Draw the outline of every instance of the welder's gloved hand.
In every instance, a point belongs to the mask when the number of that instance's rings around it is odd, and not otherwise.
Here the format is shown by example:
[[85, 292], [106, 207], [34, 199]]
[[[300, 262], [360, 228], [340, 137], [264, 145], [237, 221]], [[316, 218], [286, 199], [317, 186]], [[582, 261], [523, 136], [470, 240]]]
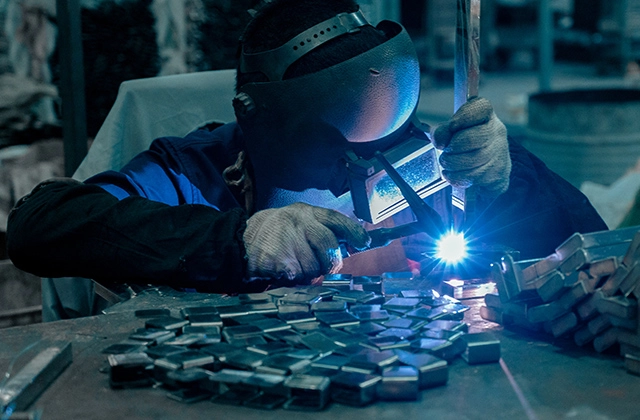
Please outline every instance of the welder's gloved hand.
[[444, 177], [455, 187], [465, 188], [475, 186], [478, 192], [486, 198], [492, 199], [503, 193], [508, 189], [511, 166], [506, 128], [496, 115], [490, 102], [483, 98], [473, 98], [463, 105], [447, 123], [437, 126], [431, 133], [431, 140], [435, 147], [443, 151], [440, 157]]
[[339, 247], [339, 240], [344, 240], [351, 246], [359, 250], [366, 248], [370, 241], [369, 235], [362, 226], [337, 211], [313, 206], [302, 203], [296, 203], [285, 207], [259, 211], [248, 219], [246, 229], [243, 236], [248, 262], [248, 277], [253, 278], [267, 278], [290, 281], [296, 283], [306, 283], [321, 275], [338, 271], [342, 266], [342, 257]]

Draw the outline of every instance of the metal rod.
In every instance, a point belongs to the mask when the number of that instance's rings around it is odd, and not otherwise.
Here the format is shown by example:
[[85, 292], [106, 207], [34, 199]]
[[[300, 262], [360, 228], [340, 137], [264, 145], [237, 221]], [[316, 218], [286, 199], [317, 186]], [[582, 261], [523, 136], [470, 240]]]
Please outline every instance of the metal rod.
[[82, 43], [81, 18], [79, 0], [56, 0], [56, 11], [58, 26], [58, 40], [60, 68], [60, 94], [62, 105], [62, 116], [64, 143], [65, 175], [71, 177], [87, 153], [87, 140], [85, 91]]

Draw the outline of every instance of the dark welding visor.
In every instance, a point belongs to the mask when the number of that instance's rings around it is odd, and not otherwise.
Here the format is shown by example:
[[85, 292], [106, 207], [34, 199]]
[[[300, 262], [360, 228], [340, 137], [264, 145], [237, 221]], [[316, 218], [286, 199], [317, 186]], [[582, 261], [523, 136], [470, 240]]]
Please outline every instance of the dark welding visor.
[[296, 60], [314, 48], [337, 36], [347, 36], [361, 27], [368, 24], [360, 12], [348, 14], [342, 14], [316, 25], [277, 49], [254, 54], [241, 54], [240, 69], [247, 72], [261, 72], [271, 79], [267, 82], [249, 83], [239, 87], [234, 103], [237, 119], [245, 134], [262, 136], [277, 135], [276, 130], [286, 130], [289, 125], [298, 127], [302, 124], [307, 124], [311, 127], [326, 125], [340, 133], [348, 142], [357, 143], [374, 141], [388, 136], [400, 129], [409, 119], [417, 106], [420, 90], [420, 71], [415, 49], [408, 34], [400, 24], [384, 20], [376, 27], [387, 35], [387, 41], [359, 55], [338, 64], [314, 73], [286, 80], [281, 79], [287, 68]]

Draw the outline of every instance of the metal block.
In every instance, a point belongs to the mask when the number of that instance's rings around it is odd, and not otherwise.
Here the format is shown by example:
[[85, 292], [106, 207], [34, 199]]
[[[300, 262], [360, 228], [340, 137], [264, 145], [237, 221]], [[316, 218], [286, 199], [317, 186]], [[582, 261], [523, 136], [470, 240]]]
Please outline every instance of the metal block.
[[531, 323], [544, 322], [548, 322], [560, 317], [566, 313], [565, 309], [560, 303], [560, 301], [554, 301], [556, 302], [546, 303], [541, 305], [531, 306], [527, 306], [527, 318]]
[[597, 278], [601, 278], [612, 275], [615, 271], [619, 265], [619, 257], [608, 257], [591, 263], [588, 269], [589, 275]]
[[169, 330], [150, 328], [152, 329], [143, 328], [137, 330], [129, 336], [130, 339], [141, 343], [145, 343], [145, 345], [149, 345], [160, 344], [176, 336], [176, 330]]
[[400, 293], [401, 297], [408, 298], [418, 298], [426, 304], [431, 305], [435, 299], [441, 298], [440, 293], [439, 293], [434, 289], [427, 289], [425, 290], [402, 290]]
[[199, 388], [202, 382], [209, 380], [209, 373], [205, 370], [197, 367], [183, 370], [168, 371], [165, 378], [162, 382], [169, 387], [186, 389], [189, 388]]
[[316, 315], [317, 320], [324, 324], [329, 326], [333, 328], [340, 328], [350, 326], [358, 325], [360, 321], [357, 317], [348, 312], [318, 312]]
[[579, 281], [582, 282], [585, 287], [586, 291], [590, 294], [594, 292], [599, 285], [601, 278], [597, 277], [593, 277], [587, 272], [582, 270], [577, 272]]
[[320, 357], [320, 352], [316, 350], [309, 349], [305, 349], [299, 348], [301, 349], [294, 349], [287, 352], [286, 355], [297, 358], [302, 359], [310, 360], [314, 360]]
[[418, 307], [421, 303], [421, 299], [417, 298], [408, 298], [396, 297], [389, 300], [381, 306], [385, 309], [390, 310], [412, 310]]
[[565, 277], [559, 270], [553, 270], [545, 275], [534, 280], [534, 285], [537, 292], [541, 299], [545, 302], [549, 302], [558, 298], [561, 293], [566, 289], [564, 288], [565, 282]]
[[593, 345], [595, 350], [600, 353], [615, 345], [618, 341], [619, 330], [615, 328], [610, 328], [601, 334], [595, 337], [593, 341]]
[[347, 346], [352, 344], [356, 344], [360, 342], [368, 339], [368, 336], [361, 334], [351, 334], [340, 330], [329, 328], [324, 328], [321, 333], [340, 346], [342, 347]]
[[405, 328], [388, 328], [388, 329], [379, 333], [376, 337], [381, 337], [392, 336], [400, 338], [402, 340], [413, 340], [418, 334], [418, 332], [414, 330]]
[[505, 320], [504, 322], [502, 311], [498, 309], [487, 306], [481, 306], [479, 309], [479, 313], [482, 319], [503, 325], [505, 325]]
[[277, 299], [285, 296], [290, 293], [294, 293], [298, 291], [298, 289], [297, 288], [287, 287], [279, 287], [281, 288], [271, 289], [264, 292], [271, 296], [273, 300], [277, 300]]
[[395, 336], [381, 337], [377, 337], [370, 338], [366, 341], [361, 343], [362, 346], [374, 349], [380, 351], [391, 349], [400, 348], [405, 348], [410, 346], [412, 344], [407, 340], [403, 340]]
[[562, 262], [558, 254], [554, 253], [544, 258], [534, 262], [534, 263], [522, 268], [522, 272], [523, 278], [527, 282], [535, 279], [544, 276], [553, 270], [557, 269]]
[[593, 232], [584, 234], [578, 233], [574, 234], [564, 242], [556, 248], [556, 253], [564, 260], [579, 249], [587, 249], [620, 244], [624, 244], [629, 245], [634, 237], [635, 233], [638, 231], [638, 227], [632, 227], [613, 230]]
[[448, 380], [448, 363], [444, 360], [428, 354], [416, 354], [401, 350], [395, 350], [400, 362], [406, 365], [411, 366], [417, 369], [419, 373], [419, 389], [425, 389], [445, 385]]
[[226, 354], [226, 358], [224, 364], [230, 367], [243, 370], [254, 370], [261, 365], [263, 361], [266, 357], [265, 355], [250, 351], [245, 351], [244, 349], [240, 349], [237, 351]]
[[274, 341], [264, 344], [251, 346], [247, 347], [247, 350], [266, 356], [269, 356], [278, 353], [282, 353], [290, 351], [293, 347], [286, 343], [278, 341]]
[[351, 357], [355, 355], [361, 354], [374, 351], [373, 349], [363, 347], [359, 344], [351, 344], [347, 346], [336, 349], [333, 354], [347, 357]]
[[181, 316], [186, 319], [189, 319], [191, 315], [215, 314], [218, 314], [218, 309], [214, 306], [201, 306], [197, 307], [190, 307], [182, 308], [180, 311]]
[[619, 289], [624, 296], [629, 296], [640, 282], [640, 262], [635, 262], [627, 274], [619, 285]]
[[342, 367], [342, 370], [347, 371], [355, 371], [352, 369], [362, 369], [366, 371], [377, 372], [381, 372], [385, 368], [395, 363], [398, 359], [398, 355], [392, 350], [385, 350], [378, 352], [371, 352], [364, 354], [353, 356], [349, 362]]
[[189, 333], [187, 334], [182, 334], [164, 342], [164, 344], [168, 345], [183, 346], [189, 346], [193, 345], [206, 338], [206, 334], [194, 333]]
[[190, 323], [188, 320], [182, 319], [169, 316], [163, 316], [165, 317], [152, 318], [145, 321], [145, 328], [149, 329], [168, 330], [177, 330]]
[[635, 332], [638, 327], [638, 319], [635, 317], [631, 319], [621, 318], [615, 316], [609, 315], [603, 315], [608, 318], [612, 326], [618, 328], [627, 330]]
[[208, 377], [209, 382], [217, 384], [222, 384], [233, 387], [234, 385], [238, 385], [243, 383], [249, 378], [255, 375], [255, 373], [250, 371], [233, 369], [228, 369], [224, 368], [217, 372], [210, 373]]
[[612, 296], [618, 292], [620, 285], [628, 273], [628, 268], [624, 265], [619, 265], [616, 270], [603, 284], [598, 290], [602, 295], [607, 296]]
[[256, 389], [265, 394], [272, 395], [278, 395], [283, 396], [287, 394], [287, 391], [284, 386], [285, 376], [274, 374], [257, 373], [248, 377], [242, 381], [242, 384]]
[[377, 395], [380, 400], [389, 401], [404, 401], [415, 400], [418, 398], [419, 382], [419, 374], [417, 369], [411, 366], [393, 366], [386, 369], [382, 372], [382, 378], [377, 385]]
[[453, 279], [447, 280], [442, 282], [440, 286], [442, 293], [450, 296], [457, 297], [461, 297], [463, 293], [463, 288], [466, 283], [462, 280]]
[[185, 352], [170, 355], [163, 358], [157, 359], [153, 362], [156, 368], [162, 368], [169, 371], [170, 370], [186, 369], [196, 367], [205, 367], [214, 363], [214, 357], [206, 352], [190, 350]]
[[228, 343], [221, 342], [219, 343], [213, 344], [203, 347], [199, 349], [200, 352], [214, 356], [218, 360], [225, 363], [227, 355], [238, 351], [238, 348]]
[[259, 396], [260, 392], [254, 388], [242, 387], [235, 387], [229, 389], [226, 391], [214, 396], [211, 401], [221, 404], [232, 405], [236, 406], [243, 405], [246, 401], [251, 400]]
[[415, 309], [406, 313], [407, 318], [423, 320], [427, 321], [431, 321], [433, 319], [432, 316], [433, 313], [431, 308], [424, 307], [420, 307], [420, 308]]
[[248, 315], [262, 314], [265, 315], [275, 314], [278, 313], [278, 309], [275, 303], [270, 302], [268, 303], [261, 303], [245, 304]]
[[340, 347], [339, 345], [329, 338], [319, 332], [313, 332], [315, 333], [306, 334], [300, 339], [300, 343], [311, 349], [319, 351], [322, 354], [327, 354]]
[[384, 282], [381, 276], [354, 276], [353, 279], [352, 286], [354, 290], [360, 290], [368, 292], [373, 292], [380, 295], [384, 294]]
[[375, 297], [375, 293], [366, 291], [356, 290], [344, 290], [333, 296], [333, 300], [338, 301], [343, 301], [349, 303], [362, 303], [366, 302]]
[[223, 323], [222, 319], [220, 315], [216, 313], [209, 314], [191, 314], [189, 317], [189, 325], [195, 327], [222, 327]]
[[346, 311], [347, 309], [347, 303], [344, 301], [321, 301], [315, 303], [311, 305], [311, 312], [325, 312]]
[[338, 290], [329, 287], [316, 285], [308, 285], [310, 286], [298, 287], [299, 291], [312, 295], [321, 296], [323, 300], [330, 299], [334, 295], [338, 293]]
[[[116, 355], [114, 354], [109, 355], [107, 359], [110, 366], [109, 380], [111, 387], [117, 388], [124, 387], [129, 387], [150, 386], [152, 383], [152, 375], [154, 368], [154, 360], [144, 353], [129, 353]], [[9, 404], [13, 400], [20, 398], [23, 389], [28, 390], [30, 382], [34, 382], [31, 372], [33, 363], [42, 364], [45, 360], [53, 360], [50, 355], [46, 357], [39, 355], [23, 369], [13, 379], [14, 383], [9, 382], [2, 392], [0, 396], [3, 406]], [[34, 397], [29, 390], [25, 395], [29, 400], [34, 398], [45, 388], [42, 388]], [[49, 378], [50, 383], [57, 375]], [[36, 387], [44, 386], [35, 382]], [[65, 361], [64, 365], [65, 367], [69, 364]], [[30, 377], [26, 378], [28, 372]], [[57, 366], [57, 371], [61, 366]]]
[[363, 322], [358, 325], [348, 326], [343, 329], [345, 331], [354, 334], [361, 334], [371, 336], [378, 334], [380, 332], [385, 330], [386, 328], [383, 326], [373, 322]]
[[294, 293], [290, 293], [283, 297], [279, 298], [277, 302], [278, 306], [285, 305], [303, 305], [310, 306], [315, 303], [321, 301], [321, 297], [317, 295], [311, 295], [306, 293], [300, 292], [296, 292]]
[[540, 263], [541, 259], [532, 259], [528, 260], [521, 260], [516, 262], [518, 265], [522, 273], [522, 278], [525, 283], [528, 283], [540, 276], [541, 274], [538, 273], [537, 266]]
[[628, 372], [636, 375], [640, 375], [640, 356], [635, 355], [631, 354], [625, 354], [625, 368]]
[[597, 300], [596, 296], [593, 294], [576, 306], [576, 310], [578, 314], [581, 321], [587, 321], [593, 318], [598, 315], [598, 311], [596, 305]]
[[328, 369], [337, 370], [341, 370], [341, 368], [349, 362], [350, 358], [345, 356], [341, 356], [333, 354], [330, 354], [325, 356], [318, 359], [312, 361], [311, 364], [312, 367]]
[[236, 339], [249, 337], [262, 335], [263, 331], [258, 327], [254, 325], [246, 324], [248, 325], [240, 325], [227, 327], [223, 328], [222, 333], [223, 338], [228, 342], [231, 340]]
[[614, 257], [623, 257], [629, 246], [629, 242], [624, 243], [618, 243], [613, 245], [601, 246], [590, 248], [579, 248], [574, 253], [563, 259], [563, 261], [559, 268], [562, 273], [566, 275], [570, 274], [575, 271], [585, 267], [591, 263], [605, 258]]
[[627, 298], [623, 296], [612, 296], [608, 297], [596, 292], [593, 296], [597, 296], [596, 305], [599, 312], [603, 314], [607, 314], [622, 318], [629, 319], [635, 318], [637, 314], [637, 308], [638, 304], [637, 300]]
[[470, 308], [469, 306], [461, 304], [447, 304], [449, 305], [440, 306], [433, 308], [430, 315], [430, 320], [462, 320], [464, 317], [464, 312], [468, 311]]
[[376, 375], [366, 374], [351, 372], [343, 372], [331, 378], [331, 400], [342, 404], [360, 407], [374, 402], [376, 398], [376, 387], [382, 376]]
[[281, 331], [291, 329], [291, 325], [279, 319], [273, 318], [268, 318], [254, 323], [252, 324], [263, 332], [261, 333], [269, 333], [277, 331]]
[[620, 345], [620, 355], [624, 357], [627, 354], [633, 355], [639, 357], [640, 357], [640, 347], [632, 346], [618, 340]]
[[490, 294], [486, 294], [484, 298], [486, 306], [494, 308], [501, 309], [502, 307], [502, 301], [499, 295], [498, 294], [488, 293]]
[[237, 338], [231, 337], [227, 339], [228, 343], [236, 347], [245, 347], [254, 345], [258, 345], [267, 343], [267, 341], [264, 337], [260, 335], [244, 337]]
[[600, 315], [593, 319], [587, 324], [587, 328], [594, 336], [600, 334], [611, 327], [612, 325], [608, 316]]
[[587, 327], [583, 327], [575, 332], [574, 335], [574, 342], [579, 346], [583, 346], [589, 343], [595, 338], [595, 334], [592, 333]]
[[578, 282], [568, 290], [559, 297], [557, 301], [561, 308], [567, 311], [571, 309], [587, 297], [591, 295], [590, 294], [585, 286], [583, 282]]
[[424, 320], [415, 319], [407, 318], [397, 318], [395, 319], [389, 320], [381, 323], [388, 328], [401, 328], [405, 329], [418, 330], [425, 326], [428, 323]]
[[248, 309], [248, 305], [243, 305], [241, 304], [239, 305], [221, 306], [217, 307], [219, 315], [223, 319], [232, 317], [248, 315], [249, 314]]
[[574, 312], [569, 312], [558, 318], [550, 321], [550, 328], [551, 332], [555, 337], [559, 337], [569, 333], [575, 330], [578, 325], [578, 319]]
[[299, 305], [283, 305], [278, 308], [278, 317], [282, 320], [290, 324], [298, 323], [303, 322], [316, 321], [316, 316], [311, 312], [307, 306]]
[[348, 290], [352, 290], [352, 284], [353, 276], [350, 274], [328, 274], [323, 277], [322, 284], [323, 286], [335, 289], [341, 291]]
[[255, 368], [256, 372], [270, 374], [286, 376], [292, 374], [299, 373], [307, 368], [312, 363], [307, 359], [302, 359], [289, 356], [282, 354], [276, 354], [268, 357], [262, 360], [262, 363]]
[[283, 406], [285, 409], [304, 410], [320, 410], [324, 408], [329, 401], [330, 396], [329, 391], [330, 379], [326, 377], [313, 376], [300, 374], [296, 374], [287, 378], [284, 385], [289, 389], [289, 393], [291, 397]]
[[352, 314], [358, 318], [362, 322], [371, 321], [375, 322], [379, 322], [389, 320], [390, 316], [386, 310], [382, 310], [378, 311], [360, 311], [352, 312]]
[[317, 331], [320, 329], [330, 329], [323, 324], [317, 321], [310, 321], [308, 322], [303, 322], [291, 324], [292, 328], [297, 332], [304, 334]]
[[[639, 260], [640, 256], [640, 230], [638, 230], [634, 236], [627, 250], [622, 259], [622, 263], [628, 267], [632, 266], [634, 262]], [[637, 225], [635, 228], [638, 229]]]
[[472, 364], [494, 363], [499, 361], [500, 357], [500, 342], [491, 332], [482, 332], [478, 333], [473, 333], [465, 334], [460, 338], [465, 344], [465, 349], [461, 356], [468, 364]]

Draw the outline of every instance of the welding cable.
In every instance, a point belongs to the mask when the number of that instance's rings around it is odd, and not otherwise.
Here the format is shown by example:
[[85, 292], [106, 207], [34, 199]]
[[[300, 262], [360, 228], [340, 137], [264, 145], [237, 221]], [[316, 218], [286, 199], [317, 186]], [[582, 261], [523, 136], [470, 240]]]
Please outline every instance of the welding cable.
[[539, 420], [533, 409], [524, 395], [523, 391], [521, 389], [502, 358], [500, 358], [499, 363], [513, 389], [525, 412], [527, 416], [528, 420]]
[[[22, 349], [19, 353], [14, 356], [9, 365], [6, 371], [0, 384], [0, 400], [1, 400], [5, 387], [11, 376], [13, 368], [18, 359], [24, 354], [42, 341], [41, 338]], [[13, 411], [11, 407], [9, 406], [0, 405], [0, 420], [5, 420], [9, 419]]]

